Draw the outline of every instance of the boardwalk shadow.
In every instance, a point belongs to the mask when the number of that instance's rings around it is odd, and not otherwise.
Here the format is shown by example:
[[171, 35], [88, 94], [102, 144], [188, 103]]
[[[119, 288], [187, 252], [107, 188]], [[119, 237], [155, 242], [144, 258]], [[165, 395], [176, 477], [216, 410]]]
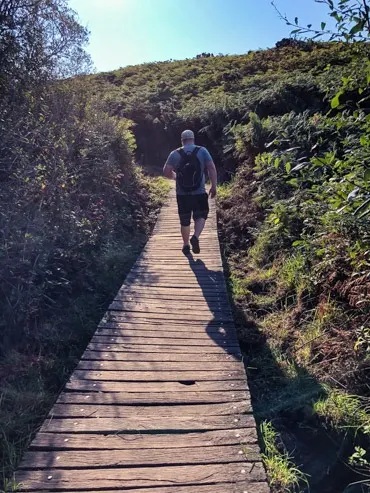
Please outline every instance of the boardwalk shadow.
[[195, 259], [190, 253], [187, 257], [189, 264], [202, 291], [206, 303], [213, 316], [208, 322], [205, 329], [208, 336], [228, 353], [240, 356], [240, 350], [238, 346], [237, 337], [230, 306], [222, 266], [220, 265], [220, 270], [213, 270], [208, 268], [201, 258]]

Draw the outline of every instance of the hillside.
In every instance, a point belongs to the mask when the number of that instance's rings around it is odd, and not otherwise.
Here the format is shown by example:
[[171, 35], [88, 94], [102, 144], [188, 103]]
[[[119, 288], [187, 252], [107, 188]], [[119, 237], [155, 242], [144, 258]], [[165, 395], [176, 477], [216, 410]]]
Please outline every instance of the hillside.
[[[201, 55], [195, 59], [147, 64], [87, 77], [89, 89], [114, 116], [126, 119], [136, 138], [136, 159], [151, 173], [159, 172], [170, 149], [179, 146], [179, 131], [187, 126], [197, 132], [197, 142], [208, 147], [214, 155], [223, 182], [218, 199], [220, 232], [229, 279], [229, 285], [243, 347], [268, 470], [273, 491], [310, 491], [318, 493], [346, 491], [367, 491], [366, 480], [370, 475], [368, 450], [369, 444], [369, 365], [370, 262], [369, 209], [370, 204], [369, 73], [369, 48], [368, 44], [319, 43], [284, 40], [273, 49], [236, 56]], [[347, 484], [361, 481], [358, 485], [346, 489]]]
[[328, 103], [339, 87], [343, 76], [351, 75], [354, 85], [365, 80], [366, 61], [370, 48], [366, 46], [352, 48], [344, 43], [309, 43], [286, 40], [281, 40], [274, 49], [257, 51], [238, 56], [215, 56], [204, 54], [195, 59], [144, 64], [136, 67], [130, 66], [113, 72], [94, 75], [83, 79], [93, 95], [98, 95], [104, 106], [111, 114], [134, 122], [133, 130], [136, 138], [138, 160], [144, 164], [161, 166], [169, 150], [178, 145], [178, 132], [185, 126], [191, 126], [198, 134], [199, 143], [208, 145], [218, 157], [219, 165], [228, 170], [228, 165], [235, 165], [235, 158], [232, 154], [232, 140], [228, 132], [235, 123], [249, 120], [248, 114], [252, 111], [263, 117], [286, 114], [292, 111], [299, 113], [305, 110], [324, 112], [328, 109]]

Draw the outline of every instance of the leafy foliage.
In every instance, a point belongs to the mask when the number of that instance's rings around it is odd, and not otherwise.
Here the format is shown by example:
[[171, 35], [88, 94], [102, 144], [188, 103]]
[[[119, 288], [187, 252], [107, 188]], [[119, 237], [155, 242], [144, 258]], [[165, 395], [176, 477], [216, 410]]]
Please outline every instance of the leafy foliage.
[[327, 5], [329, 14], [335, 21], [335, 29], [331, 30], [327, 28], [327, 22], [321, 22], [320, 27], [314, 28], [311, 23], [304, 26], [300, 25], [299, 18], [295, 16], [294, 23], [284, 15], [282, 15], [276, 6], [274, 1], [271, 2], [277, 11], [280, 17], [284, 20], [287, 25], [294, 27], [291, 34], [297, 36], [309, 35], [311, 40], [324, 37], [331, 41], [335, 40], [356, 41], [363, 41], [370, 37], [370, 6], [367, 0], [359, 0], [356, 2], [349, 0], [315, 0], [315, 2]]

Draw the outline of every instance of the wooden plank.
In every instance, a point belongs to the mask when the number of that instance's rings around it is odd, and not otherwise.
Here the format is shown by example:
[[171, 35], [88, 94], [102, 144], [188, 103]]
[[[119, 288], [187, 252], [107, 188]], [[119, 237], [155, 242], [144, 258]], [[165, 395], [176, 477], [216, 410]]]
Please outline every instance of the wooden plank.
[[211, 281], [200, 284], [194, 275], [190, 280], [180, 279], [180, 276], [173, 276], [173, 277], [162, 275], [163, 276], [155, 275], [138, 275], [127, 277], [125, 282], [125, 286], [135, 289], [166, 289], [185, 290], [189, 293], [190, 289], [192, 294], [198, 294], [202, 293], [213, 294], [217, 294], [227, 296], [226, 284]]
[[199, 254], [195, 254], [191, 253], [190, 256], [185, 256], [182, 252], [182, 242], [175, 243], [166, 241], [157, 241], [152, 242], [146, 247], [141, 256], [137, 259], [137, 263], [143, 262], [147, 262], [149, 263], [158, 258], [163, 263], [171, 264], [169, 263], [178, 261], [190, 266], [195, 264], [208, 267], [208, 268], [214, 264], [221, 267], [223, 260], [220, 251], [215, 240], [213, 246], [210, 242], [206, 247], [205, 243], [201, 246], [202, 250]]
[[228, 354], [241, 355], [239, 345], [220, 347], [219, 345], [210, 346], [188, 345], [160, 345], [142, 344], [132, 343], [131, 341], [124, 344], [104, 344], [97, 342], [91, 342], [88, 346], [89, 351], [102, 351], [125, 352], [127, 353], [131, 351], [135, 353], [141, 352], [158, 353], [163, 353], [200, 354], [204, 355], [209, 353], [218, 354]]
[[213, 322], [213, 317], [211, 320], [203, 321], [194, 320], [190, 323], [186, 320], [169, 319], [165, 318], [151, 319], [144, 315], [132, 317], [128, 320], [124, 320], [125, 314], [121, 314], [118, 321], [112, 320], [112, 319], [117, 317], [114, 311], [110, 311], [105, 314], [98, 327], [104, 327], [110, 325], [122, 324], [131, 325], [135, 328], [146, 325], [156, 326], [157, 328], [170, 325], [173, 326], [182, 326], [184, 330], [189, 330], [189, 328], [197, 327], [207, 328], [216, 327], [231, 328], [235, 328], [233, 321], [225, 321], [221, 323], [219, 321]]
[[185, 379], [177, 382], [140, 382], [140, 385], [136, 382], [127, 382], [93, 381], [77, 379], [71, 376], [71, 380], [66, 385], [66, 389], [77, 391], [114, 392], [167, 392], [175, 392], [184, 393], [196, 391], [203, 392], [207, 392], [233, 390], [246, 390], [247, 385], [245, 380], [221, 381], [201, 381], [191, 380], [190, 382]]
[[165, 431], [174, 433], [180, 431], [194, 431], [241, 428], [246, 428], [255, 426], [254, 416], [248, 415], [240, 415], [238, 416], [210, 416], [202, 417], [198, 416], [186, 417], [154, 417], [146, 418], [142, 417], [108, 418], [77, 418], [49, 419], [45, 421], [41, 429], [43, 432], [74, 433], [115, 433], [133, 431], [145, 432]]
[[243, 363], [235, 361], [207, 362], [201, 361], [203, 362], [167, 362], [159, 361], [155, 362], [139, 361], [91, 361], [81, 360], [77, 366], [77, 370], [100, 370], [119, 371], [135, 370], [136, 372], [141, 371], [151, 371], [155, 372], [160, 371], [185, 371], [198, 370], [214, 372], [215, 371], [230, 371], [239, 370], [242, 374], [244, 371], [244, 367]]
[[[192, 324], [191, 325], [187, 319], [181, 319], [183, 312], [178, 312], [179, 319], [175, 318], [165, 318], [163, 313], [161, 318], [155, 317], [151, 320], [151, 314], [156, 315], [156, 312], [130, 312], [109, 310], [106, 317], [99, 326], [99, 328], [117, 328], [119, 324], [130, 324], [132, 317], [137, 321], [130, 325], [135, 325], [132, 330], [144, 330], [145, 326], [144, 323], [141, 323], [141, 319], [147, 320], [146, 325], [153, 326], [155, 325], [158, 330], [163, 329], [165, 332], [167, 328], [183, 326], [181, 327], [185, 337], [190, 332]], [[214, 328], [221, 328], [228, 327], [231, 334], [233, 320], [227, 319], [226, 315], [221, 315], [223, 319], [219, 319], [220, 316], [218, 312], [200, 312], [205, 314], [206, 320], [201, 319], [193, 321], [198, 323], [197, 328], [202, 327], [204, 331], [208, 326]], [[215, 332], [223, 332], [219, 330], [212, 330]], [[232, 333], [235, 334], [236, 330], [234, 329]], [[137, 317], [134, 315], [136, 314], [140, 315]], [[128, 316], [130, 320], [126, 320]], [[208, 323], [212, 321], [212, 325]]]
[[217, 290], [213, 289], [202, 289], [200, 288], [196, 289], [190, 286], [176, 286], [172, 289], [167, 286], [161, 286], [154, 284], [150, 287], [144, 286], [136, 283], [134, 284], [124, 284], [118, 292], [119, 293], [123, 292], [126, 293], [131, 290], [136, 293], [145, 292], [169, 294], [176, 294], [186, 296], [196, 296], [200, 297], [204, 300], [204, 293], [206, 292], [214, 297], [218, 296], [220, 298], [224, 299], [228, 299], [228, 294], [226, 288], [222, 287]]
[[163, 303], [167, 300], [175, 302], [193, 302], [195, 307], [199, 304], [203, 304], [206, 303], [211, 305], [216, 304], [224, 305], [228, 306], [228, 299], [223, 294], [213, 293], [207, 293], [207, 297], [206, 299], [203, 293], [193, 293], [190, 291], [186, 293], [179, 293], [174, 290], [170, 291], [171, 290], [160, 291], [151, 288], [146, 290], [142, 290], [138, 289], [134, 286], [127, 286], [126, 288], [119, 291], [114, 299], [117, 301], [128, 299], [128, 301], [135, 299], [150, 300], [158, 300], [156, 301], [164, 300]]
[[124, 338], [141, 336], [149, 338], [153, 337], [162, 338], [202, 339], [207, 338], [228, 337], [236, 340], [236, 331], [232, 326], [228, 327], [213, 325], [207, 326], [207, 324], [196, 326], [196, 330], [190, 330], [186, 325], [168, 324], [131, 324], [131, 328], [127, 328], [125, 323], [113, 322], [100, 325], [96, 333], [97, 336], [108, 336], [112, 338], [119, 336]]
[[[184, 303], [188, 302], [188, 298], [192, 301], [197, 301], [207, 305], [208, 298], [217, 298], [225, 304], [227, 305], [229, 301], [225, 290], [224, 292], [219, 289], [214, 290], [214, 286], [207, 287], [204, 285], [191, 285], [183, 283], [183, 280], [177, 277], [173, 278], [180, 284], [170, 292], [167, 287], [160, 288], [153, 285], [145, 289], [140, 285], [135, 284], [135, 282], [122, 287], [117, 293], [116, 298], [123, 295], [126, 296], [132, 292], [138, 299], [134, 302], [142, 302], [141, 297], [145, 298], [146, 295], [153, 297], [153, 294], [159, 294], [175, 296]], [[162, 303], [163, 306], [166, 303]], [[170, 282], [168, 278], [167, 281]]]
[[221, 286], [204, 287], [202, 288], [193, 284], [188, 284], [186, 285], [182, 283], [177, 284], [174, 282], [156, 282], [150, 281], [146, 282], [140, 280], [140, 282], [135, 282], [134, 284], [126, 285], [131, 289], [137, 290], [139, 289], [144, 290], [148, 290], [159, 289], [164, 290], [161, 292], [172, 292], [176, 289], [176, 293], [180, 293], [180, 290], [186, 290], [187, 294], [202, 295], [207, 298], [209, 295], [214, 297], [217, 296], [222, 296], [227, 297], [228, 295], [225, 287]]
[[183, 313], [179, 314], [173, 313], [164, 314], [166, 313], [136, 312], [118, 312], [115, 310], [108, 310], [102, 320], [108, 322], [116, 321], [119, 322], [129, 322], [142, 319], [153, 321], [153, 323], [162, 323], [164, 322], [172, 324], [179, 323], [186, 323], [190, 326], [194, 323], [203, 324], [207, 324], [211, 322], [215, 325], [221, 323], [229, 322], [230, 325], [234, 322], [230, 315], [216, 314], [189, 314]]
[[185, 266], [172, 265], [166, 266], [160, 266], [157, 268], [154, 266], [143, 266], [139, 265], [133, 267], [132, 271], [128, 275], [126, 279], [136, 279], [142, 276], [152, 277], [154, 281], [157, 281], [160, 276], [172, 276], [180, 278], [185, 278], [196, 279], [198, 278], [211, 279], [223, 285], [224, 279], [223, 274], [221, 270], [222, 266], [212, 269], [207, 269], [203, 268], [197, 269], [191, 269]]
[[205, 256], [196, 260], [187, 257], [180, 253], [171, 256], [165, 255], [161, 256], [155, 253], [156, 252], [145, 253], [140, 257], [134, 265], [134, 268], [138, 267], [145, 268], [154, 264], [154, 259], [159, 269], [173, 269], [178, 264], [182, 264], [184, 272], [189, 271], [191, 272], [199, 270], [203, 271], [216, 270], [223, 276], [223, 262], [220, 254], [217, 255], [215, 251], [204, 254]]
[[157, 293], [150, 291], [140, 293], [132, 289], [127, 289], [127, 292], [123, 291], [117, 294], [115, 301], [123, 303], [128, 302], [140, 302], [148, 304], [153, 303], [167, 303], [165, 302], [184, 304], [189, 303], [196, 309], [201, 306], [207, 305], [211, 308], [216, 307], [229, 308], [229, 303], [225, 298], [218, 296], [205, 299], [204, 296], [185, 296], [177, 294], [164, 293]]
[[143, 303], [137, 303], [129, 301], [124, 302], [118, 301], [113, 302], [109, 307], [109, 311], [132, 311], [149, 313], [153, 312], [158, 313], [174, 313], [186, 311], [192, 311], [208, 315], [219, 314], [232, 314], [230, 310], [224, 305], [218, 305], [215, 303], [205, 303], [196, 305], [196, 303], [167, 300], [166, 305], [168, 305], [168, 311], [166, 312], [166, 307], [160, 304], [164, 302], [153, 300], [143, 300]]
[[174, 321], [178, 320], [191, 322], [194, 321], [203, 321], [206, 323], [210, 321], [211, 318], [215, 323], [219, 322], [228, 321], [232, 322], [233, 320], [232, 315], [222, 314], [217, 314], [209, 316], [210, 315], [199, 313], [182, 313], [177, 315], [176, 313], [168, 313], [167, 317], [165, 313], [145, 312], [121, 312], [109, 311], [107, 316], [109, 316], [109, 320], [131, 320], [137, 318], [144, 318], [154, 320], [156, 319], [161, 320]]
[[[165, 232], [157, 232], [153, 235], [149, 241], [150, 245], [158, 243], [158, 242], [167, 243], [167, 248], [170, 242], [173, 250], [183, 246], [183, 243], [178, 229], [166, 234]], [[215, 248], [219, 247], [218, 242], [218, 238], [216, 235], [203, 232], [200, 239], [200, 243], [201, 253], [203, 248], [204, 251], [207, 251], [211, 247]]]
[[218, 353], [196, 353], [156, 352], [136, 352], [134, 351], [125, 353], [119, 352], [115, 353], [110, 351], [91, 350], [87, 349], [82, 356], [82, 360], [114, 361], [157, 362], [206, 362], [241, 361], [241, 356], [224, 352]]
[[208, 283], [213, 286], [218, 284], [223, 286], [224, 282], [224, 277], [220, 278], [223, 273], [216, 271], [187, 271], [183, 270], [179, 272], [180, 268], [176, 266], [172, 266], [172, 268], [157, 268], [153, 267], [152, 269], [146, 268], [138, 268], [134, 270], [126, 277], [126, 281], [130, 280], [130, 282], [143, 278], [145, 279], [152, 278], [156, 283], [162, 279], [168, 279], [170, 280], [175, 279], [182, 280], [187, 283], [194, 282], [192, 283], [204, 284]]
[[179, 288], [188, 288], [196, 290], [194, 291], [201, 290], [213, 291], [226, 293], [226, 285], [211, 276], [205, 275], [194, 275], [193, 273], [179, 274], [175, 272], [159, 272], [155, 274], [144, 272], [131, 275], [125, 279], [126, 285], [133, 287], [137, 285], [146, 285], [150, 283], [153, 287], [160, 286], [164, 284], [175, 285]]
[[[155, 225], [154, 230], [161, 230], [169, 232], [175, 232], [179, 237], [180, 235], [181, 227], [180, 223], [179, 218], [174, 216], [166, 215], [166, 217], [159, 219]], [[206, 226], [203, 231], [203, 234], [209, 233], [210, 234], [215, 234], [216, 232], [211, 230], [216, 228], [217, 225], [215, 217], [207, 220]]]
[[163, 433], [156, 435], [147, 433], [102, 435], [92, 434], [64, 434], [42, 432], [38, 433], [32, 443], [31, 448], [35, 450], [49, 450], [53, 449], [62, 450], [74, 450], [78, 449], [93, 450], [123, 450], [127, 449], [133, 452], [137, 449], [166, 449], [196, 447], [200, 448], [213, 446], [230, 445], [257, 444], [257, 433], [255, 427], [243, 428], [209, 431], [205, 431], [201, 433], [194, 433], [176, 434], [175, 441], [173, 434], [167, 434]]
[[[207, 305], [197, 308], [192, 307], [190, 304], [188, 306], [184, 305], [182, 306], [175, 303], [168, 302], [169, 306], [171, 304], [174, 306], [165, 307], [161, 307], [158, 305], [146, 305], [142, 304], [139, 306], [131, 303], [119, 304], [120, 305], [112, 304], [109, 307], [109, 312], [113, 312], [113, 316], [124, 317], [127, 313], [130, 317], [132, 313], [157, 314], [168, 314], [172, 319], [175, 317], [185, 315], [195, 311], [200, 318], [200, 320], [206, 319], [207, 321], [216, 317], [227, 317], [229, 322], [233, 322], [232, 313], [223, 308], [216, 308], [210, 309]], [[148, 318], [148, 315], [144, 316]]]
[[99, 335], [113, 336], [118, 335], [130, 337], [140, 334], [146, 337], [178, 337], [196, 339], [200, 338], [211, 337], [215, 334], [220, 334], [229, 335], [234, 337], [236, 334], [236, 330], [232, 327], [223, 327], [213, 326], [205, 327], [204, 325], [192, 327], [190, 330], [182, 325], [170, 325], [162, 324], [158, 325], [142, 324], [127, 324], [113, 323], [99, 326], [96, 332]]
[[[270, 493], [270, 489], [266, 482], [251, 482], [247, 485], [250, 489], [246, 490], [240, 483], [233, 483], [230, 482], [226, 483], [214, 483], [207, 485], [196, 485], [196, 493], [266, 493]], [[169, 487], [141, 488], [138, 490], [130, 490], [134, 493], [194, 493], [194, 486], [180, 486], [174, 485]], [[102, 493], [102, 490], [98, 490], [81, 491], [80, 489], [78, 493]], [[105, 489], [103, 493], [117, 493], [117, 490]], [[76, 493], [76, 491], [64, 491], [64, 493]], [[49, 493], [59, 493], [61, 492], [50, 491], [48, 490]]]
[[218, 294], [207, 293], [206, 299], [203, 293], [201, 296], [200, 293], [191, 293], [183, 294], [175, 292], [168, 292], [170, 291], [160, 292], [155, 290], [149, 289], [145, 291], [136, 290], [133, 286], [119, 292], [118, 292], [114, 300], [121, 302], [127, 301], [128, 302], [137, 302], [150, 303], [154, 301], [165, 304], [170, 303], [176, 304], [177, 303], [191, 303], [195, 311], [197, 307], [207, 304], [209, 307], [220, 306], [229, 308], [228, 301], [229, 300], [222, 295]]
[[[169, 217], [166, 222], [158, 223], [153, 230], [154, 234], [151, 239], [166, 237], [170, 236], [177, 240], [181, 237], [180, 228], [180, 224], [178, 220], [177, 221], [170, 217]], [[217, 235], [212, 231], [209, 230], [210, 227], [216, 227], [215, 220], [210, 224], [206, 226], [208, 230], [203, 230], [200, 241], [204, 241], [207, 239], [213, 240], [217, 239]]]
[[236, 370], [228, 370], [204, 371], [195, 369], [191, 370], [175, 371], [177, 370], [165, 371], [116, 371], [112, 370], [108, 371], [104, 369], [94, 370], [75, 370], [73, 374], [73, 379], [78, 379], [98, 381], [131, 382], [174, 382], [191, 380], [198, 381], [230, 381], [243, 379], [245, 373], [244, 368]]
[[223, 272], [223, 265], [219, 261], [200, 265], [196, 268], [181, 260], [180, 260], [174, 258], [166, 263], [164, 261], [152, 259], [153, 260], [143, 260], [134, 265], [131, 273], [145, 273], [149, 275], [167, 274], [175, 274], [180, 276], [190, 276], [194, 277], [198, 276], [200, 277], [215, 276], [219, 277], [221, 281], [225, 279]]
[[[164, 216], [160, 215], [159, 219], [159, 223], [154, 226], [157, 227], [161, 225], [166, 225], [168, 222], [168, 232], [175, 235], [181, 239], [180, 226], [179, 218], [174, 216], [169, 215], [165, 213]], [[217, 233], [216, 228], [217, 224], [216, 221], [216, 217], [211, 218], [209, 223], [207, 222], [205, 227], [202, 233], [203, 238], [207, 236], [211, 237], [212, 235], [217, 238]], [[150, 242], [151, 240], [157, 237], [157, 233], [150, 238]]]
[[229, 300], [222, 295], [214, 295], [208, 294], [206, 299], [204, 295], [196, 294], [192, 294], [184, 295], [176, 293], [164, 292], [158, 292], [150, 290], [143, 292], [137, 291], [131, 287], [126, 290], [123, 290], [117, 293], [117, 294], [113, 301], [124, 303], [138, 303], [151, 304], [151, 303], [175, 305], [177, 304], [181, 305], [191, 304], [192, 310], [196, 311], [198, 307], [207, 306], [209, 309], [222, 308], [230, 309]]
[[199, 259], [208, 266], [215, 262], [222, 263], [221, 252], [217, 246], [213, 247], [209, 245], [199, 254], [191, 254], [191, 258], [190, 262], [188, 257], [183, 255], [181, 249], [181, 243], [176, 248], [171, 245], [171, 249], [169, 252], [168, 248], [159, 248], [153, 244], [149, 244], [144, 250], [138, 261], [139, 263], [141, 260], [149, 262], [158, 258], [159, 259], [165, 261], [171, 261], [172, 259], [186, 262], [188, 264], [193, 261], [194, 263]]
[[[179, 264], [173, 262], [169, 263], [155, 263], [145, 264], [143, 261], [134, 266], [130, 272], [132, 274], [141, 273], [145, 273], [153, 275], [157, 275], [161, 273], [166, 273], [184, 276], [188, 274], [193, 276], [197, 275], [212, 276], [217, 276], [220, 280], [224, 280], [223, 272], [223, 268], [222, 264], [214, 263], [212, 267], [198, 264], [199, 265], [191, 265], [183, 263]], [[178, 268], [180, 264], [182, 268]]]
[[200, 312], [224, 312], [230, 315], [232, 313], [228, 299], [221, 294], [215, 293], [207, 293], [200, 296], [200, 293], [194, 293], [182, 294], [174, 292], [159, 292], [149, 289], [145, 292], [134, 290], [136, 289], [131, 287], [126, 290], [120, 291], [112, 302], [112, 306], [108, 309], [115, 311], [126, 310], [125, 305], [132, 311], [138, 311], [134, 304], [143, 304], [142, 312], [159, 308], [162, 310], [168, 308], [168, 313], [173, 313], [174, 309], [187, 310], [192, 313], [196, 314]]
[[[161, 217], [157, 220], [162, 221], [155, 225], [155, 229], [157, 228], [157, 230], [150, 238], [148, 242], [149, 243], [158, 238], [161, 238], [167, 231], [163, 230], [163, 226], [167, 224], [168, 231], [167, 229], [168, 234], [173, 235], [174, 237], [174, 241], [178, 240], [182, 243], [180, 224], [178, 218], [171, 216], [164, 215], [163, 218]], [[203, 231], [201, 236], [201, 240], [208, 238], [212, 240], [218, 239], [218, 235], [216, 230], [217, 226], [216, 218], [213, 218]], [[162, 229], [160, 232], [158, 229], [162, 227]]]
[[161, 466], [168, 465], [195, 464], [213, 464], [251, 462], [256, 462], [260, 461], [259, 452], [259, 446], [251, 443], [247, 448], [236, 445], [217, 447], [205, 447], [201, 449], [189, 447], [185, 452], [183, 448], [162, 449], [137, 449], [134, 454], [129, 450], [61, 451], [50, 452], [38, 451], [30, 451], [26, 453], [18, 469], [39, 469], [90, 468], [129, 466], [148, 466], [161, 464]]
[[131, 311], [163, 313], [174, 313], [184, 311], [189, 312], [189, 310], [193, 311], [199, 314], [200, 312], [208, 315], [214, 313], [224, 314], [230, 316], [232, 315], [231, 309], [224, 307], [215, 307], [211, 310], [205, 301], [202, 305], [195, 306], [190, 302], [177, 302], [173, 304], [168, 303], [164, 304], [163, 303], [131, 302], [114, 301], [109, 305], [109, 310], [118, 311]]
[[212, 326], [213, 327], [234, 328], [235, 326], [231, 317], [222, 313], [210, 312], [199, 312], [199, 317], [194, 319], [193, 322], [189, 321], [187, 316], [185, 319], [186, 312], [182, 311], [178, 313], [172, 312], [168, 312], [167, 317], [165, 313], [124, 311], [118, 310], [108, 310], [105, 314], [98, 327], [111, 326], [113, 329], [116, 324], [129, 324], [133, 326], [133, 330], [137, 329], [141, 326], [143, 328], [148, 325], [154, 326], [159, 329], [174, 326], [182, 326], [185, 333], [191, 331], [193, 326], [205, 329]]
[[109, 321], [107, 318], [103, 318], [98, 327], [100, 329], [109, 329], [113, 330], [124, 329], [130, 327], [130, 330], [140, 330], [141, 328], [151, 330], [163, 330], [170, 329], [183, 331], [185, 335], [190, 330], [195, 332], [206, 331], [210, 334], [214, 332], [221, 332], [224, 330], [232, 334], [237, 333], [237, 330], [232, 322], [228, 321], [221, 322], [217, 321], [215, 323], [213, 318], [209, 321], [194, 321], [190, 324], [188, 321], [178, 320], [171, 320], [167, 321], [165, 318], [161, 319], [152, 319], [144, 317], [136, 317], [131, 320], [125, 320], [121, 317], [118, 321], [114, 320]]
[[121, 392], [117, 391], [109, 392], [92, 392], [86, 393], [70, 392], [63, 392], [58, 399], [58, 403], [73, 404], [85, 404], [89, 403], [93, 404], [110, 405], [139, 405], [143, 404], [148, 405], [168, 404], [167, 405], [183, 404], [187, 405], [205, 403], [210, 404], [230, 402], [235, 402], [250, 399], [246, 384], [245, 390], [235, 390], [232, 388], [222, 391], [214, 391], [210, 392], [198, 391], [192, 391], [179, 393], [175, 391], [171, 392]]
[[[219, 286], [213, 286], [212, 289], [204, 287], [202, 290], [200, 287], [188, 286], [176, 285], [173, 289], [174, 293], [188, 295], [201, 294], [205, 291], [209, 292], [209, 294], [217, 294], [220, 296], [228, 297], [228, 294], [225, 285]], [[170, 288], [166, 285], [162, 285], [158, 283], [153, 283], [149, 288], [147, 285], [143, 285], [137, 281], [138, 282], [132, 283], [127, 283], [123, 285], [120, 291], [125, 291], [128, 289], [132, 289], [136, 291], [143, 291], [149, 289], [152, 291], [156, 291], [167, 293]]]
[[[178, 242], [182, 244], [182, 240], [180, 239], [179, 230], [171, 232], [171, 231], [166, 232], [162, 231], [163, 232], [157, 232], [154, 237], [153, 236], [154, 241], [164, 240], [168, 241], [169, 240], [173, 240], [174, 242]], [[217, 244], [217, 238], [213, 233], [203, 232], [201, 237], [201, 241], [202, 241], [205, 246], [209, 243]]]
[[169, 346], [173, 345], [192, 346], [202, 346], [209, 347], [214, 345], [224, 347], [229, 345], [227, 344], [236, 345], [237, 343], [237, 338], [232, 335], [219, 334], [215, 333], [212, 338], [199, 338], [195, 339], [191, 338], [175, 337], [144, 337], [136, 336], [131, 337], [107, 336], [96, 334], [92, 339], [92, 343], [109, 344], [127, 344], [154, 345], [158, 346], [163, 345]]
[[98, 474], [96, 469], [60, 470], [46, 469], [42, 471], [33, 471], [21, 470], [16, 473], [15, 480], [22, 483], [22, 491], [44, 491], [53, 488], [95, 489], [110, 488], [133, 488], [148, 487], [192, 485], [197, 486], [203, 484], [238, 482], [246, 486], [253, 482], [265, 480], [265, 473], [262, 463], [246, 463], [174, 466], [168, 467], [164, 466], [152, 467], [99, 469]]
[[224, 340], [232, 341], [236, 344], [238, 340], [234, 331], [227, 331], [224, 329], [208, 331], [204, 328], [200, 331], [187, 333], [183, 330], [172, 330], [170, 328], [163, 330], [162, 326], [157, 331], [153, 328], [147, 331], [143, 329], [132, 330], [119, 328], [106, 328], [99, 330], [94, 337], [100, 338], [104, 338], [104, 342], [121, 342], [117, 340], [122, 338], [122, 342], [128, 341], [133, 342], [138, 337], [144, 337], [149, 341], [156, 338], [161, 339], [169, 338], [177, 340], [188, 340], [197, 341], [201, 340], [208, 341], [210, 337], [215, 341], [221, 342]]
[[140, 276], [138, 275], [127, 277], [125, 281], [136, 286], [152, 287], [152, 286], [172, 289], [173, 288], [188, 288], [194, 290], [195, 293], [204, 292], [206, 291], [210, 293], [226, 293], [226, 288], [220, 283], [210, 280], [206, 280], [203, 282], [199, 282], [196, 278], [190, 279], [179, 278], [179, 276], [174, 276], [171, 278], [170, 276], [158, 275], [154, 276], [145, 274]]
[[[142, 254], [137, 261], [139, 263], [143, 262], [146, 263], [153, 263], [157, 261], [164, 263], [180, 262], [185, 265], [188, 265], [192, 263], [198, 261], [194, 259], [189, 261], [188, 257], [184, 256], [180, 250], [164, 251], [164, 252], [156, 250], [155, 252], [154, 248], [150, 253], [146, 248]], [[210, 250], [207, 249], [207, 252], [205, 249], [200, 256], [203, 263], [208, 267], [212, 264], [222, 265], [222, 259], [220, 251], [218, 249]]]
[[[158, 265], [161, 268], [165, 268], [171, 266], [176, 266], [180, 273], [180, 266], [181, 270], [193, 272], [192, 265], [193, 267], [193, 262], [188, 259], [184, 255], [180, 254], [172, 255], [168, 254], [161, 256], [154, 252], [150, 253], [147, 253], [141, 257], [134, 265], [135, 267], [146, 268], [152, 268]], [[197, 262], [197, 265], [205, 270], [216, 270], [222, 272], [223, 262], [220, 254], [213, 252], [209, 252], [209, 253], [202, 255], [202, 263], [194, 261], [194, 264]]]
[[182, 254], [183, 243], [176, 235], [172, 238], [159, 236], [156, 238], [151, 239], [146, 249], [145, 248], [145, 253], [151, 252], [159, 252], [157, 251], [165, 252], [169, 250], [169, 247], [173, 252], [177, 252], [183, 256], [183, 258], [187, 258], [191, 261], [203, 261], [202, 256], [203, 253], [209, 254], [211, 252], [219, 253], [220, 251], [216, 238], [206, 237], [208, 238], [203, 237], [200, 243], [200, 248], [201, 250], [199, 254], [194, 254], [192, 251], [189, 257]]
[[162, 293], [149, 290], [145, 292], [140, 292], [135, 290], [134, 286], [118, 292], [114, 300], [115, 304], [132, 303], [139, 304], [152, 305], [171, 306], [171, 304], [182, 306], [190, 306], [195, 311], [204, 307], [212, 309], [214, 307], [230, 310], [230, 305], [228, 299], [222, 296], [213, 296], [212, 299], [205, 298], [203, 294], [202, 296], [189, 293], [185, 296], [177, 293]]
[[150, 406], [124, 405], [115, 404], [113, 398], [109, 404], [99, 405], [95, 405], [90, 403], [82, 405], [74, 404], [66, 404], [58, 402], [54, 405], [49, 415], [55, 418], [67, 417], [72, 418], [80, 417], [87, 418], [120, 418], [136, 416], [148, 418], [152, 417], [177, 416], [207, 416], [234, 415], [251, 412], [251, 406], [250, 401], [229, 402], [217, 404], [214, 403], [205, 405], [173, 405], [162, 406], [154, 405]]
[[98, 336], [94, 336], [88, 347], [89, 350], [127, 352], [131, 351], [136, 352], [154, 352], [197, 353], [219, 353], [226, 352], [229, 354], [240, 354], [240, 348], [237, 341], [222, 340], [218, 339], [214, 341], [210, 340], [208, 344], [199, 339], [172, 339], [172, 343], [164, 342], [163, 339], [159, 341], [154, 338], [149, 339], [143, 338], [131, 338], [124, 342], [115, 342], [110, 340], [110, 342], [103, 342]]

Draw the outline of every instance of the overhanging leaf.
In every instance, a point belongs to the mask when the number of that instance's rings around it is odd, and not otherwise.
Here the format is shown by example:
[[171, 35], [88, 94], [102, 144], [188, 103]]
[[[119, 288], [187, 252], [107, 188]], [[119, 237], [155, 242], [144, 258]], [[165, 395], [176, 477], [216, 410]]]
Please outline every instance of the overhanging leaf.
[[354, 35], [360, 32], [364, 29], [364, 21], [362, 21], [353, 26], [349, 33], [350, 35]]
[[340, 104], [340, 100], [339, 99], [342, 94], [343, 94], [342, 91], [340, 91], [332, 98], [331, 103], [331, 108], [333, 109], [337, 108]]

